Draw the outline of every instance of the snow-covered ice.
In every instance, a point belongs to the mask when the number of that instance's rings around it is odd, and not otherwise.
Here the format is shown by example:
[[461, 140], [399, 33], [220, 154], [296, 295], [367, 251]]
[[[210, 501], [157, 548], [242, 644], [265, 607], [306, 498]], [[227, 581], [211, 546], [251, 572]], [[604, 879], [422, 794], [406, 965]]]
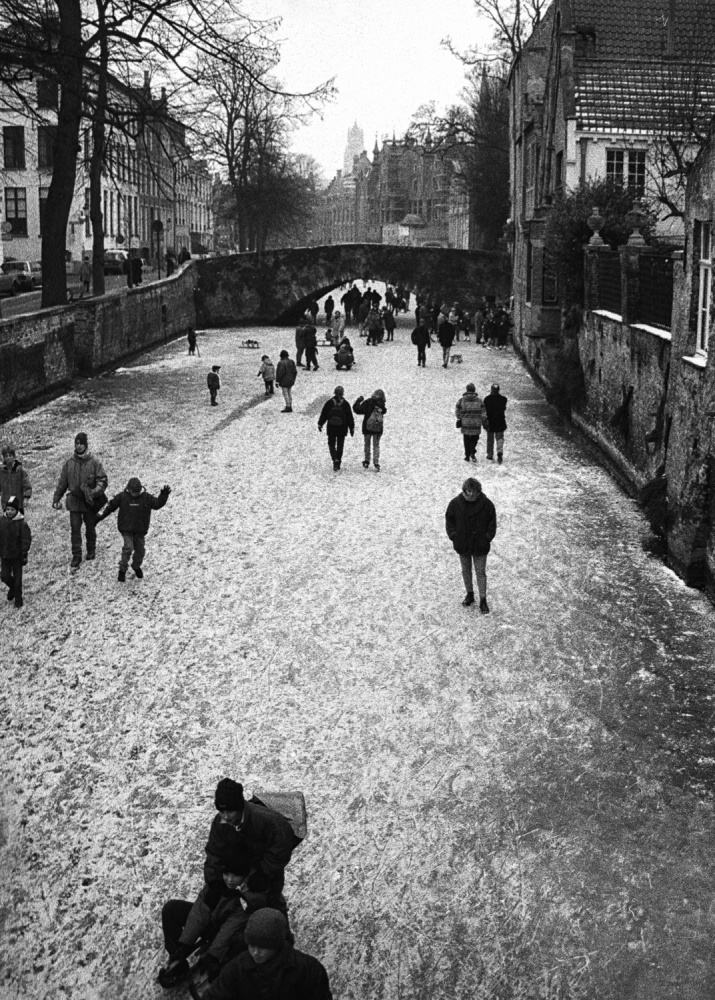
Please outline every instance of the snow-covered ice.
[[[460, 344], [465, 363], [443, 370], [436, 344], [419, 370], [405, 317], [393, 343], [367, 349], [353, 328], [357, 369], [338, 373], [324, 347], [318, 373], [299, 372], [292, 414], [283, 414], [281, 393], [266, 401], [257, 373], [261, 354], [294, 349], [291, 329], [206, 331], [198, 338], [202, 358], [187, 357], [185, 341], [173, 343], [6, 424], [0, 436], [13, 438], [33, 479], [34, 495], [26, 513], [34, 535], [22, 612], [2, 606], [2, 828], [3, 1000], [159, 997], [155, 971], [163, 958], [159, 918], [163, 900], [197, 893], [216, 780], [228, 774], [252, 788], [301, 789], [307, 797], [310, 832], [287, 871], [287, 891], [298, 945], [322, 958], [339, 998], [489, 998], [500, 978], [535, 988], [561, 967], [575, 997], [591, 997], [623, 963], [623, 941], [640, 941], [649, 999], [669, 996], [672, 983], [697, 987], [703, 935], [712, 934], [712, 915], [692, 934], [689, 913], [658, 880], [659, 862], [617, 821], [627, 796], [643, 804], [648, 844], [661, 844], [679, 828], [679, 850], [668, 857], [668, 877], [691, 901], [712, 882], [712, 861], [700, 850], [714, 826], [706, 795], [692, 830], [688, 773], [674, 797], [681, 742], [671, 709], [678, 697], [675, 678], [697, 668], [699, 685], [712, 684], [715, 611], [641, 549], [644, 522], [632, 503], [578, 446], [513, 355]], [[99, 525], [98, 559], [70, 575], [68, 515], [49, 509], [56, 477], [80, 429], [110, 474], [110, 497], [136, 475], [155, 494], [166, 481], [174, 488], [166, 507], [152, 516], [143, 581], [115, 579], [121, 542], [114, 517]], [[444, 534], [444, 509], [467, 475], [476, 474], [498, 510], [499, 530], [488, 562], [490, 617], [463, 607], [459, 562]], [[348, 439], [342, 470], [335, 474], [316, 417], [336, 383], [351, 401], [382, 387], [388, 397], [380, 474], [362, 469], [362, 438]], [[482, 436], [476, 467], [465, 464], [453, 405], [472, 379], [481, 393], [496, 379], [509, 399], [505, 465], [486, 463]], [[205, 377], [211, 364], [222, 365], [219, 408], [209, 408]], [[631, 933], [625, 895], [645, 902], [650, 922]], [[713, 763], [701, 740], [692, 752], [704, 768]], [[261, 341], [259, 351], [238, 346], [249, 335]]]

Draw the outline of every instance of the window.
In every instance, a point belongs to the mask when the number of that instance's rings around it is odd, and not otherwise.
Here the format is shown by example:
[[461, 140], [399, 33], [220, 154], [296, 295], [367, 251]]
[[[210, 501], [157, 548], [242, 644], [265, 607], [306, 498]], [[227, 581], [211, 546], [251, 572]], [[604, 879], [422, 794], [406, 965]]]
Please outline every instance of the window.
[[4, 163], [5, 169], [25, 169], [25, 153], [24, 130], [24, 126], [5, 126], [3, 129], [4, 151]]
[[57, 83], [49, 80], [39, 79], [37, 82], [37, 105], [38, 109], [57, 109], [59, 102], [59, 88]]
[[606, 178], [618, 186], [623, 186], [624, 151], [620, 150], [608, 149], [606, 155]]
[[6, 220], [12, 227], [11, 231], [13, 235], [27, 236], [27, 213], [26, 188], [5, 188], [5, 210]]
[[585, 28], [576, 28], [576, 56], [580, 58], [594, 58], [596, 55], [596, 38], [595, 29], [589, 27]]
[[626, 186], [637, 197], [642, 197], [645, 191], [646, 151], [637, 150], [626, 151], [615, 149], [606, 150], [606, 178], [619, 187]]
[[38, 128], [38, 167], [41, 169], [53, 169], [54, 165], [54, 146], [56, 139], [57, 127], [52, 125], [48, 126], [39, 125]]
[[628, 155], [628, 188], [632, 190], [637, 197], [642, 197], [644, 193], [645, 187], [646, 151], [630, 151]]
[[42, 235], [44, 228], [44, 222], [45, 210], [49, 191], [49, 187], [39, 187], [39, 211], [40, 231], [40, 235]]
[[542, 274], [542, 305], [557, 305], [558, 299], [557, 278], [556, 271], [553, 265], [553, 261], [545, 254], [544, 256]]
[[695, 239], [695, 252], [698, 256], [698, 282], [697, 333], [696, 348], [698, 352], [705, 353], [708, 349], [708, 343], [712, 289], [712, 226], [710, 222], [703, 222], [696, 226]]

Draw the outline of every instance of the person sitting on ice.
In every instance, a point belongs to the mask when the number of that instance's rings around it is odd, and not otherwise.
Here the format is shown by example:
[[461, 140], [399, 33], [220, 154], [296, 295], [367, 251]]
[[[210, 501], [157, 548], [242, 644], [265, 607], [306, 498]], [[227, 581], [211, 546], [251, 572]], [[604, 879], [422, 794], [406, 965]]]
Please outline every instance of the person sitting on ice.
[[326, 970], [316, 958], [292, 947], [287, 923], [282, 913], [272, 909], [259, 909], [249, 917], [245, 930], [245, 940], [247, 949], [227, 964], [216, 981], [212, 983], [203, 995], [202, 1000], [248, 1000], [261, 997], [270, 1000], [333, 1000]]
[[209, 944], [200, 961], [211, 981], [224, 963], [245, 947], [243, 933], [249, 917], [255, 910], [267, 907], [287, 915], [287, 905], [282, 893], [285, 869], [298, 842], [289, 821], [276, 811], [254, 801], [245, 801], [242, 784], [225, 777], [218, 784], [215, 794], [216, 816], [212, 822], [206, 847], [204, 870], [205, 884], [194, 903], [183, 900], [169, 900], [162, 909], [162, 924], [169, 963], [159, 974], [159, 983], [167, 988], [180, 982], [190, 973], [188, 958], [201, 942]]
[[350, 370], [355, 362], [354, 355], [350, 342], [348, 338], [344, 338], [339, 347], [338, 351], [334, 354], [334, 358], [337, 370]]

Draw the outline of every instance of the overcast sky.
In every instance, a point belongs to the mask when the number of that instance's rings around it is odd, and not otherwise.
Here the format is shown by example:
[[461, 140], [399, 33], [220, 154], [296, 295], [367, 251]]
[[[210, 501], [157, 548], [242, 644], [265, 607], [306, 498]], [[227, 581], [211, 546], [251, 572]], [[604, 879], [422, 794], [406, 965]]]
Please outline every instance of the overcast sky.
[[342, 166], [348, 128], [356, 121], [363, 130], [366, 147], [371, 154], [376, 136], [403, 134], [417, 106], [434, 99], [440, 108], [456, 101], [464, 81], [464, 66], [439, 44], [448, 35], [462, 48], [487, 40], [489, 33], [477, 20], [471, 0], [272, 0], [249, 0], [250, 9], [264, 16], [280, 16], [284, 20], [278, 36], [281, 40], [282, 61], [276, 72], [287, 89], [309, 89], [334, 75], [339, 92], [334, 103], [325, 109], [324, 118], [300, 130], [293, 142], [294, 151], [309, 153], [320, 163], [327, 180]]

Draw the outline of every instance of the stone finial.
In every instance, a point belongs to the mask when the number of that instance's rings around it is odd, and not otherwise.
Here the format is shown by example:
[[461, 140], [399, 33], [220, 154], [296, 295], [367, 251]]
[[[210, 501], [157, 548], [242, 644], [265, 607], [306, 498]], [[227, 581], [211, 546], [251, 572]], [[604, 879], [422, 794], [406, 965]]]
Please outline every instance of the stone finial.
[[628, 246], [641, 246], [645, 245], [645, 240], [639, 230], [644, 224], [646, 220], [646, 213], [644, 212], [638, 199], [636, 199], [630, 212], [626, 216], [627, 222], [632, 231], [628, 239]]
[[600, 214], [598, 207], [595, 205], [591, 216], [587, 219], [587, 223], [593, 234], [589, 240], [589, 246], [604, 246], [604, 241], [600, 235], [600, 231], [605, 224], [605, 219]]

